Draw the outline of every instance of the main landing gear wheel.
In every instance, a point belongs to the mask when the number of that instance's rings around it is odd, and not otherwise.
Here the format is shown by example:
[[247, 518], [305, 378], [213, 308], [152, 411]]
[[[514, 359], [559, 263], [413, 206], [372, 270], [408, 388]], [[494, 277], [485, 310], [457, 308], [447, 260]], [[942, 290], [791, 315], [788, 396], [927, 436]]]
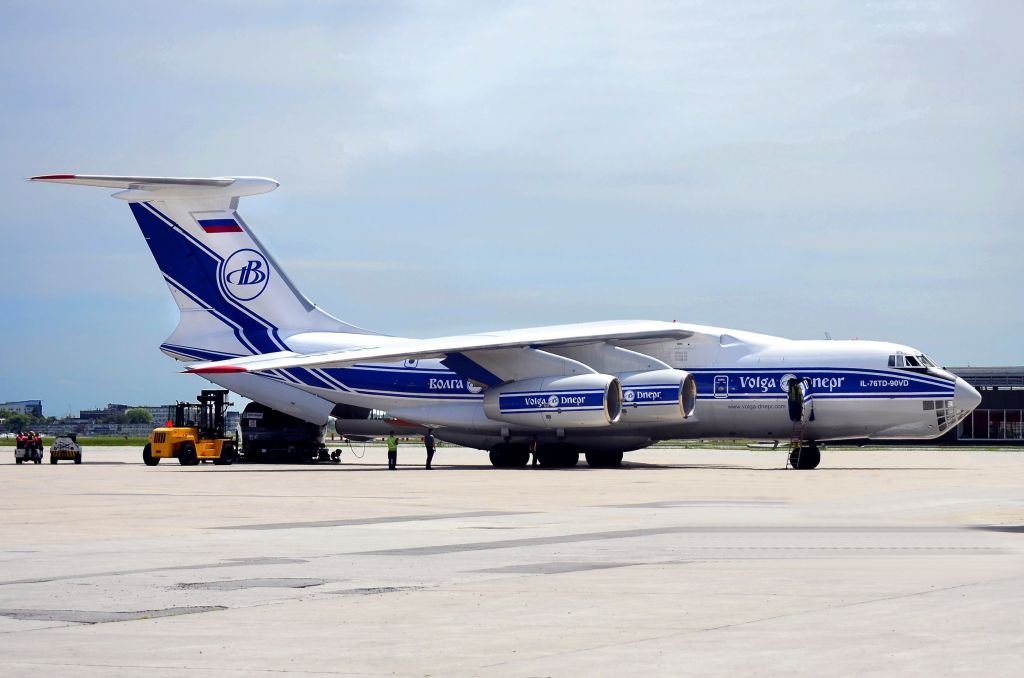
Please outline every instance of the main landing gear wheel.
[[611, 468], [621, 466], [623, 457], [623, 453], [619, 452], [586, 452], [585, 457], [589, 466], [597, 468]]
[[805, 445], [792, 450], [789, 457], [789, 463], [794, 469], [805, 470], [815, 469], [820, 464], [820, 449], [815, 445]]
[[524, 445], [516, 445], [505, 443], [495, 446], [489, 453], [489, 457], [493, 466], [497, 468], [522, 468], [528, 465], [530, 458], [529, 449]]
[[156, 466], [160, 461], [160, 457], [152, 457], [151, 444], [146, 444], [143, 450], [142, 454], [144, 463], [148, 466]]
[[178, 460], [180, 465], [187, 466], [198, 465], [199, 461], [194, 443], [186, 442], [181, 444], [178, 451]]
[[549, 468], [571, 468], [577, 466], [579, 459], [579, 452], [576, 448], [566, 445], [548, 445], [540, 448], [538, 453], [540, 465]]

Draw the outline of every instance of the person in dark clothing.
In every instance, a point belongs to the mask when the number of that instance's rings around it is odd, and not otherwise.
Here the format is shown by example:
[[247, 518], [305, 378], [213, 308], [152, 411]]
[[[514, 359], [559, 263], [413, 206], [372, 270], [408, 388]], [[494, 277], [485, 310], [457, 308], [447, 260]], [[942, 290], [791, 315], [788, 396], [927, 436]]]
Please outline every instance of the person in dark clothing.
[[431, 464], [435, 451], [435, 442], [434, 437], [432, 434], [432, 429], [428, 429], [424, 437], [424, 444], [426, 451], [426, 462], [425, 469], [432, 469]]
[[537, 467], [538, 463], [538, 446], [539, 448], [537, 437], [538, 436], [534, 435], [531, 440], [528, 447], [529, 452], [532, 456], [532, 465]]
[[387, 438], [388, 462], [389, 470], [395, 470], [397, 465], [397, 460], [398, 440], [395, 435], [394, 431], [390, 431]]
[[789, 381], [787, 392], [788, 398], [787, 397], [789, 417], [791, 421], [796, 422], [801, 421], [803, 414], [803, 402], [804, 392], [801, 382], [798, 378], [794, 378]]

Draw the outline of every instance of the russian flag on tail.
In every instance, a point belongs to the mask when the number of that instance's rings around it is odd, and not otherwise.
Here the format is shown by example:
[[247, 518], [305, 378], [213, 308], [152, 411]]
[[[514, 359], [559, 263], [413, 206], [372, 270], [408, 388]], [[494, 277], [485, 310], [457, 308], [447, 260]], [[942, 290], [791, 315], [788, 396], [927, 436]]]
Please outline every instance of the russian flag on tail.
[[212, 234], [217, 233], [221, 233], [242, 232], [243, 230], [234, 217], [227, 217], [225, 218], [217, 218], [197, 219], [197, 221], [206, 233]]

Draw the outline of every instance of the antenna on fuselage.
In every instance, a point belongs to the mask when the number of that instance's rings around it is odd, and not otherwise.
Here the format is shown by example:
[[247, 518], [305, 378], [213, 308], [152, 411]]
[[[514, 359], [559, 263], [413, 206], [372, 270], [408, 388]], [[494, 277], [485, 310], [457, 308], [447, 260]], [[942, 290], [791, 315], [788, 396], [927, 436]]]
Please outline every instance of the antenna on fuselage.
[[831, 335], [828, 331], [825, 331], [824, 334], [826, 339], [830, 341], [834, 340], [833, 339]]

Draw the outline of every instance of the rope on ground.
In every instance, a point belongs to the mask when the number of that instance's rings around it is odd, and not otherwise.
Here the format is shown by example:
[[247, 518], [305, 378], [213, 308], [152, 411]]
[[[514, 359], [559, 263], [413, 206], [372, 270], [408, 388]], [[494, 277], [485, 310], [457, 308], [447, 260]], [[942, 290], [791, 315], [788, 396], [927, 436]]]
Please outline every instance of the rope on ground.
[[353, 446], [351, 440], [345, 440], [348, 444], [350, 450], [354, 457], [358, 459], [363, 459], [365, 455], [366, 446], [368, 441], [363, 441], [362, 454], [356, 454]]

